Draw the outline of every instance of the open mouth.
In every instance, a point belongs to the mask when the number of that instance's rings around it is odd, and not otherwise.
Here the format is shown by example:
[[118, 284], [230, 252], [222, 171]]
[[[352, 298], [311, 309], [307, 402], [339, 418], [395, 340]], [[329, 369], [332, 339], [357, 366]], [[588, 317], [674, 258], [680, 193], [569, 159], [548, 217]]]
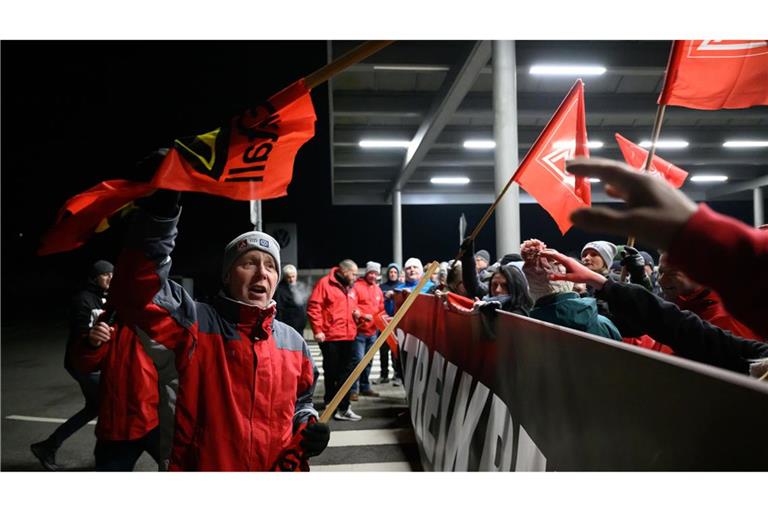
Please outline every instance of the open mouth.
[[248, 288], [249, 294], [262, 294], [266, 293], [266, 288], [262, 286], [258, 285], [253, 285]]

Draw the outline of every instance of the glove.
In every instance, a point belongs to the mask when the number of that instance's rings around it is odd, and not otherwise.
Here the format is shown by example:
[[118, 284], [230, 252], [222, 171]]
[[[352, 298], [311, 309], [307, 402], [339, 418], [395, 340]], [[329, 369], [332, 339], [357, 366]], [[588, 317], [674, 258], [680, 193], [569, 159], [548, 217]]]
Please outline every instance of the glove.
[[651, 290], [651, 282], [645, 272], [645, 260], [635, 247], [625, 246], [622, 251], [622, 255], [621, 265], [625, 267], [630, 277], [630, 282], [634, 284], [638, 284], [643, 286], [647, 289]]
[[464, 254], [472, 254], [474, 257], [474, 242], [472, 238], [468, 237], [461, 242], [460, 248]]
[[147, 212], [155, 217], [169, 219], [174, 218], [178, 214], [181, 192], [163, 189], [159, 189], [150, 195], [136, 200], [135, 204]]
[[301, 433], [303, 438], [300, 443], [306, 457], [313, 457], [319, 455], [326, 447], [330, 438], [330, 427], [325, 423], [315, 422], [308, 425]]

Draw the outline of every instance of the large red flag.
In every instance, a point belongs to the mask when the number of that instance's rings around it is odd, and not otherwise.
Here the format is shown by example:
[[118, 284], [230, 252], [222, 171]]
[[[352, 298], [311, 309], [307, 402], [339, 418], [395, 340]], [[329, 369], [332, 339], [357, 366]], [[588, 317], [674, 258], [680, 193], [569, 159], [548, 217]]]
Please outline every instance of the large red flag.
[[234, 118], [228, 125], [210, 132], [187, 139], [176, 140], [174, 146], [161, 164], [152, 181], [155, 187], [183, 191], [203, 192], [239, 200], [269, 199], [284, 196], [291, 181], [295, 156], [300, 147], [314, 135], [315, 114], [309, 93], [303, 80], [299, 80], [259, 105]]
[[658, 101], [659, 104], [681, 106], [695, 109], [712, 110], [745, 108], [756, 105], [768, 105], [768, 40], [687, 40], [685, 41], [674, 41], [667, 69], [664, 87]]
[[58, 252], [74, 249], [83, 245], [93, 233], [102, 231], [108, 227], [108, 219], [115, 214], [130, 205], [132, 201], [155, 190], [152, 186], [146, 183], [141, 183], [124, 180], [113, 180], [103, 182], [69, 199], [60, 210], [55, 225], [43, 236], [41, 245], [38, 251], [38, 255], [46, 255]]
[[191, 138], [176, 140], [173, 147], [161, 162], [150, 184], [119, 180], [107, 181], [69, 199], [62, 208], [55, 224], [43, 238], [38, 254], [42, 255], [74, 249], [84, 244], [93, 232], [107, 227], [106, 219], [138, 198], [160, 188], [182, 191], [202, 192], [242, 200], [268, 199], [284, 196], [291, 181], [295, 156], [301, 146], [314, 135], [315, 114], [308, 89], [301, 80], [279, 92], [258, 106], [233, 119], [227, 126]]
[[[682, 169], [666, 161], [654, 154], [650, 167], [649, 174], [659, 176], [663, 178], [670, 184], [676, 188], [680, 188], [686, 180], [688, 173]], [[627, 164], [635, 168], [640, 170], [644, 169], [648, 151], [636, 145], [616, 132], [615, 137], [617, 142]]]
[[569, 218], [571, 212], [579, 208], [591, 206], [591, 193], [588, 178], [575, 176], [565, 171], [565, 161], [578, 156], [588, 157], [585, 109], [582, 80], [578, 80], [561, 104], [524, 159], [513, 178], [527, 192], [550, 214], [564, 235], [572, 225]]

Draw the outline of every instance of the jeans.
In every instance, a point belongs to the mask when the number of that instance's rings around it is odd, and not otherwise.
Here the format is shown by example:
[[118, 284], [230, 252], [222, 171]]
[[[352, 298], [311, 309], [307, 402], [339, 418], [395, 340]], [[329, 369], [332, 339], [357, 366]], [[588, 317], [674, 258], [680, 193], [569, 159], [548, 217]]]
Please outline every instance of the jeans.
[[[377, 338], [376, 334], [368, 336], [358, 334], [355, 340], [355, 366], [361, 361], [363, 357], [373, 345]], [[353, 385], [351, 389], [352, 393], [365, 392], [370, 391], [371, 387], [369, 378], [372, 365], [372, 360], [362, 372], [358, 380]]]
[[63, 443], [67, 439], [90, 421], [96, 418], [98, 414], [99, 404], [99, 388], [100, 372], [86, 373], [81, 373], [65, 364], [66, 371], [78, 382], [85, 400], [85, 404], [83, 408], [72, 416], [63, 424], [56, 429], [48, 438], [57, 450]]
[[[353, 370], [356, 364], [355, 359], [355, 340], [347, 341], [327, 341], [319, 343], [323, 358], [322, 364], [323, 368], [325, 389], [324, 394], [324, 402], [328, 406], [336, 394]], [[350, 403], [348, 391], [343, 398], [337, 410], [343, 412], [347, 411]]]

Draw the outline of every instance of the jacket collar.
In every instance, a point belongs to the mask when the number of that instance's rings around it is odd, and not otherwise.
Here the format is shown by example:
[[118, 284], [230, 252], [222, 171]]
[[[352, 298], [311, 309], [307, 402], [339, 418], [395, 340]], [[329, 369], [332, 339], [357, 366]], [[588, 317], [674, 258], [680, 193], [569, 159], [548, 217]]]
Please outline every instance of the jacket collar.
[[258, 339], [266, 339], [271, 335], [273, 322], [276, 312], [276, 302], [272, 299], [266, 308], [254, 305], [247, 304], [233, 299], [225, 295], [221, 290], [215, 299], [214, 305], [217, 311], [227, 320], [252, 333]]
[[579, 298], [578, 293], [574, 292], [561, 292], [551, 294], [541, 297], [536, 301], [535, 306], [537, 307], [541, 307], [562, 302], [571, 299]]

